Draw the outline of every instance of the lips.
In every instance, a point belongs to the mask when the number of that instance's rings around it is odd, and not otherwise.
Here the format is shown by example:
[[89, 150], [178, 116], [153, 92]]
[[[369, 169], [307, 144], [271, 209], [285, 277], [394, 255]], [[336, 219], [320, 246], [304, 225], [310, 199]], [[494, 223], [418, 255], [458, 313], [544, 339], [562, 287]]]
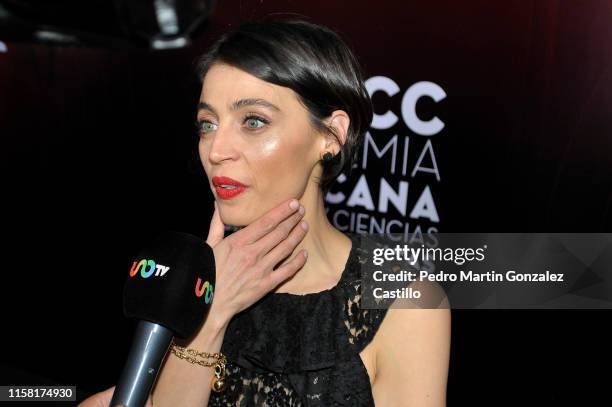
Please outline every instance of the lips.
[[222, 176], [215, 176], [211, 178], [218, 197], [222, 199], [230, 199], [238, 195], [246, 190], [248, 186], [238, 181], [228, 177]]
[[223, 185], [228, 185], [238, 187], [247, 187], [247, 185], [245, 185], [229, 177], [223, 176], [213, 176], [212, 179], [213, 184], [215, 187]]

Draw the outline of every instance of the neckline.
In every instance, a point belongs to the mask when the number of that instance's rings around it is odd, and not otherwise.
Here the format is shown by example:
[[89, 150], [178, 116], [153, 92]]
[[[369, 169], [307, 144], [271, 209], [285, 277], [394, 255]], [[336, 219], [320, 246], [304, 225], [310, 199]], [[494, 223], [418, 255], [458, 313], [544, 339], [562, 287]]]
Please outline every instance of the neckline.
[[272, 297], [301, 298], [309, 298], [315, 296], [320, 295], [334, 291], [344, 282], [348, 273], [352, 266], [353, 261], [356, 257], [356, 250], [359, 245], [357, 241], [358, 237], [357, 235], [349, 234], [345, 234], [350, 238], [351, 242], [351, 247], [346, 261], [343, 270], [339, 279], [332, 287], [316, 292], [301, 294], [292, 293], [286, 292], [273, 292], [269, 293]]

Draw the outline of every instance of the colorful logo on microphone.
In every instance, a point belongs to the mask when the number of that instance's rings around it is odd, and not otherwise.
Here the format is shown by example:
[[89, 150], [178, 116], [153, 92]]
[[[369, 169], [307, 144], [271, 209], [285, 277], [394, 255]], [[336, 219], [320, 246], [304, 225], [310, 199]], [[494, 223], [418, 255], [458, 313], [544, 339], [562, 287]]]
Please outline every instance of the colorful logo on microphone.
[[143, 259], [139, 261], [138, 260], [134, 261], [129, 273], [130, 277], [134, 277], [140, 272], [141, 278], [148, 278], [152, 276], [163, 277], [168, 271], [170, 267], [159, 264], [156, 264], [154, 260], [148, 259]]
[[203, 282], [201, 278], [198, 278], [195, 287], [195, 293], [197, 297], [202, 297], [204, 294], [204, 300], [206, 304], [210, 304], [213, 298], [213, 285], [208, 281]]

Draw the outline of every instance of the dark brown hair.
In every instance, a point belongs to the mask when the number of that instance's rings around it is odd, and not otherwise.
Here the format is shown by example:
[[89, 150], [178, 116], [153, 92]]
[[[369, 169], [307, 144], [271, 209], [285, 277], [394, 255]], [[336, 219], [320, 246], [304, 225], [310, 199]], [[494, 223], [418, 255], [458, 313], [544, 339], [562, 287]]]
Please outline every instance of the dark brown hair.
[[326, 27], [300, 19], [265, 19], [243, 23], [233, 31], [223, 34], [199, 60], [197, 70], [201, 82], [213, 63], [226, 63], [267, 82], [292, 89], [309, 112], [311, 123], [317, 131], [325, 131], [337, 137], [333, 128], [326, 127], [322, 120], [330, 116], [334, 110], [344, 110], [350, 119], [346, 142], [331, 162], [325, 163], [319, 184], [325, 194], [342, 171], [349, 175], [356, 160], [363, 137], [372, 120], [372, 106], [370, 97], [365, 87], [360, 66], [353, 52], [337, 33]]

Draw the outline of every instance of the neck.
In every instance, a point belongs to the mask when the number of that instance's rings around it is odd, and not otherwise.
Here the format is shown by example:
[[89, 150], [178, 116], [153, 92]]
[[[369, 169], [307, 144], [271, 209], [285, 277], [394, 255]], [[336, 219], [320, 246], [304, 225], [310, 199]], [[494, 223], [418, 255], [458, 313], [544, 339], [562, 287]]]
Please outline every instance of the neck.
[[[308, 250], [308, 258], [304, 266], [292, 277], [279, 285], [274, 291], [279, 292], [288, 292], [300, 294], [323, 291], [334, 286], [338, 281], [345, 266], [351, 243], [350, 239], [331, 224], [328, 220], [324, 204], [323, 195], [318, 185], [310, 181], [304, 195], [298, 199], [305, 208], [304, 219], [308, 222], [309, 228], [304, 238], [295, 248], [293, 255], [297, 254], [303, 249]], [[290, 256], [283, 264], [291, 260], [294, 256]]]

